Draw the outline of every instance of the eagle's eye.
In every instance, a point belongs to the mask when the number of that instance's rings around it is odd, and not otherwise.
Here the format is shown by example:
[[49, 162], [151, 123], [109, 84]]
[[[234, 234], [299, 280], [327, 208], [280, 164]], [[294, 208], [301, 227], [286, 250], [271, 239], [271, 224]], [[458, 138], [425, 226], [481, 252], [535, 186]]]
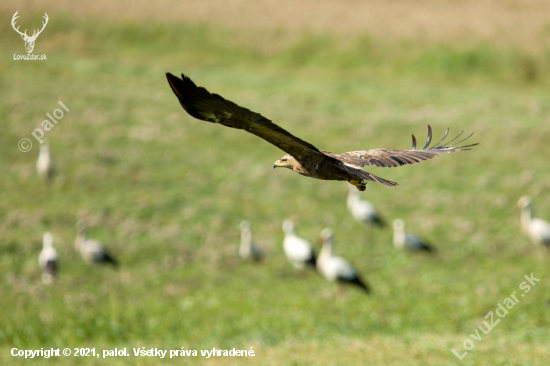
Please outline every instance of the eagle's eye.
[[287, 161], [287, 158], [283, 158], [282, 161], [285, 162]]

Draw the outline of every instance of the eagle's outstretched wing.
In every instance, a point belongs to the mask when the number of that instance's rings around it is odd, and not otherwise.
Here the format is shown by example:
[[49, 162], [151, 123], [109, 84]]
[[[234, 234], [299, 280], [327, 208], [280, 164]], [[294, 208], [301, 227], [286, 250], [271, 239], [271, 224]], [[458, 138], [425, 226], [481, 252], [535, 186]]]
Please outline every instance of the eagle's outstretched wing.
[[445, 153], [467, 150], [478, 143], [461, 146], [452, 146], [461, 143], [471, 137], [473, 133], [468, 137], [453, 144], [453, 142], [461, 136], [463, 132], [447, 143], [443, 143], [450, 129], [447, 129], [442, 139], [436, 144], [429, 148], [432, 137], [432, 130], [430, 125], [428, 125], [428, 135], [426, 144], [421, 150], [416, 150], [416, 138], [412, 134], [413, 145], [411, 150], [371, 149], [373, 150], [347, 152], [342, 154], [334, 154], [336, 158], [346, 163], [353, 164], [359, 166], [374, 165], [380, 167], [396, 167], [404, 165], [411, 164], [427, 160]]
[[183, 108], [192, 116], [198, 119], [244, 130], [265, 140], [291, 155], [300, 162], [306, 159], [315, 160], [334, 159], [323, 154], [313, 145], [294, 136], [258, 113], [251, 111], [223, 98], [219, 95], [210, 93], [204, 87], [199, 87], [188, 77], [182, 74], [182, 79], [167, 72], [167, 79], [173, 91], [178, 98]]

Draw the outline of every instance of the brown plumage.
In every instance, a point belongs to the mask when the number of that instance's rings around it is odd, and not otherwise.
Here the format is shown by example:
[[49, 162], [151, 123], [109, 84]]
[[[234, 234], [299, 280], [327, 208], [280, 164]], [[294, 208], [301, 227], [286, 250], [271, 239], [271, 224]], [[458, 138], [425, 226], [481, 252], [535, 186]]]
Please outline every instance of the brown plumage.
[[[428, 149], [432, 136], [432, 130], [429, 124], [427, 142], [423, 149], [416, 150], [416, 138], [412, 135], [413, 145], [412, 150], [399, 150], [377, 149], [336, 154], [319, 150], [311, 144], [294, 136], [258, 113], [251, 111], [223, 98], [216, 94], [212, 94], [202, 87], [197, 87], [191, 79], [182, 74], [182, 79], [167, 72], [168, 81], [183, 108], [192, 116], [198, 119], [234, 128], [241, 129], [258, 136], [288, 153], [280, 159], [276, 161], [273, 167], [285, 167], [305, 176], [325, 180], [336, 180], [347, 181], [361, 191], [367, 189], [365, 180], [381, 183], [388, 186], [395, 186], [397, 183], [378, 177], [363, 170], [362, 166], [371, 165], [382, 167], [395, 167], [427, 160], [444, 153], [466, 150], [476, 144], [461, 146], [452, 146], [451, 143], [459, 137], [462, 133], [450, 142], [443, 144], [449, 129], [437, 144]], [[456, 143], [458, 144], [468, 139], [471, 135]]]

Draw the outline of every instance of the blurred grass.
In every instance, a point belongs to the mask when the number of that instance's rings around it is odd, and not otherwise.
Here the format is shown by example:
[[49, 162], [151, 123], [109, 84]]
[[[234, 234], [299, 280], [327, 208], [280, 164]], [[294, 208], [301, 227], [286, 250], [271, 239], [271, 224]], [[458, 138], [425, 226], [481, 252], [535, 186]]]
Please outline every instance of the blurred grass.
[[[106, 26], [100, 26], [94, 21], [73, 21], [70, 15], [56, 14], [56, 21], [48, 25], [48, 37], [42, 37], [37, 44], [56, 48], [61, 47], [65, 52], [81, 58], [94, 55], [105, 54], [101, 59], [104, 68], [109, 68], [109, 63], [138, 56], [142, 60], [175, 59], [199, 63], [203, 66], [248, 65], [296, 69], [304, 67], [340, 73], [356, 73], [367, 76], [410, 77], [417, 79], [448, 82], [467, 83], [494, 81], [503, 82], [548, 83], [550, 68], [550, 49], [543, 47], [527, 50], [511, 45], [504, 46], [482, 41], [463, 42], [458, 46], [446, 42], [399, 41], [389, 42], [385, 40], [371, 37], [367, 34], [350, 37], [343, 37], [326, 33], [306, 33], [299, 36], [267, 31], [244, 32], [237, 30], [216, 28], [208, 24], [166, 24], [151, 22], [145, 26], [141, 23], [121, 23], [105, 22]], [[17, 37], [7, 37], [2, 41], [13, 47], [20, 46], [21, 40]], [[40, 22], [41, 13], [28, 16], [27, 24]], [[12, 34], [11, 24], [5, 22], [0, 27], [3, 33]], [[124, 45], [124, 52], [120, 52], [120, 45]], [[10, 14], [3, 14], [7, 19]]]
[[[536, 55], [479, 44], [468, 48], [412, 44], [383, 44], [366, 36], [347, 39], [313, 33], [287, 44], [280, 34], [223, 31], [206, 25], [170, 25], [72, 21], [67, 17], [52, 22], [37, 42], [35, 54], [47, 53], [48, 60], [36, 63], [2, 59], [0, 117], [4, 121], [0, 141], [0, 269], [3, 274], [0, 322], [1, 364], [21, 364], [30, 362], [9, 356], [10, 347], [27, 348], [54, 347], [156, 347], [167, 349], [255, 348], [255, 360], [194, 359], [193, 363], [237, 364], [392, 365], [546, 365], [549, 355], [548, 265], [539, 261], [537, 249], [520, 233], [515, 203], [524, 193], [534, 196], [536, 216], [549, 218], [548, 142], [550, 137], [547, 50]], [[346, 183], [309, 180], [287, 171], [272, 171], [271, 164], [285, 153], [251, 135], [194, 120], [181, 109], [163, 77], [166, 71], [189, 74], [196, 83], [262, 114], [322, 149], [338, 152], [380, 147], [409, 148], [411, 132], [422, 140], [430, 123], [437, 139], [449, 125], [452, 133], [476, 131], [472, 141], [482, 143], [473, 150], [394, 170], [370, 168], [373, 173], [402, 184], [394, 189], [370, 183], [364, 196], [376, 204], [388, 221], [401, 216], [410, 230], [429, 238], [440, 250], [437, 259], [409, 257], [393, 251], [390, 231], [365, 229], [353, 222], [345, 207]], [[283, 257], [281, 224], [287, 216], [296, 219], [298, 234], [313, 241], [324, 226], [332, 226], [337, 236], [336, 252], [351, 260], [375, 291], [371, 298], [351, 289], [346, 303], [335, 300], [332, 286], [313, 273], [297, 274]], [[15, 146], [55, 109], [59, 99], [71, 109], [47, 135], [60, 172], [49, 188], [36, 178], [37, 142], [29, 153], [21, 153]], [[541, 281], [461, 362], [452, 354], [473, 331], [532, 271]], [[120, 271], [84, 266], [73, 248], [76, 219], [83, 214], [89, 219], [91, 236], [100, 239], [121, 262]], [[37, 261], [43, 231], [52, 230], [61, 259], [60, 281], [50, 288], [42, 286]], [[254, 266], [238, 262], [238, 223], [245, 218], [252, 220], [254, 236], [269, 253], [265, 264]], [[24, 54], [23, 41], [3, 22], [1, 45], [6, 54]], [[65, 358], [54, 360], [32, 360], [33, 364], [98, 364], [106, 361]], [[157, 359], [111, 358], [110, 364], [153, 364]]]

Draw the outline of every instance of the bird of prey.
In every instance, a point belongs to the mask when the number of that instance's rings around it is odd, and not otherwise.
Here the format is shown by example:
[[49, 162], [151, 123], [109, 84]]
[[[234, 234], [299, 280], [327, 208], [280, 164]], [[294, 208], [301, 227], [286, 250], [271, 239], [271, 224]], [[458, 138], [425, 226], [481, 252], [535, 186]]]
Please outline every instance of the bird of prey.
[[361, 199], [360, 192], [356, 190], [353, 186], [349, 186], [349, 192], [347, 200], [347, 206], [352, 215], [357, 222], [364, 224], [374, 224], [380, 227], [384, 227], [385, 223], [372, 203], [368, 201]]
[[518, 202], [518, 206], [521, 211], [521, 223], [522, 229], [531, 239], [534, 243], [540, 246], [542, 256], [545, 247], [547, 251], [550, 251], [550, 224], [549, 222], [539, 218], [534, 218], [532, 215], [532, 203], [531, 198], [527, 196], [522, 196]]
[[[352, 265], [341, 257], [334, 255], [332, 251], [334, 240], [334, 236], [332, 230], [326, 227], [321, 233], [320, 240], [323, 246], [317, 260], [317, 269], [327, 280], [341, 284], [351, 284], [357, 286], [367, 293], [370, 291], [368, 287], [360, 277]], [[344, 296], [344, 288], [340, 286], [339, 289], [339, 294], [342, 299]]]
[[56, 276], [58, 264], [58, 254], [56, 250], [53, 246], [53, 235], [49, 232], [43, 233], [43, 248], [40, 253], [38, 261], [40, 266], [42, 270], [42, 279], [45, 284], [50, 284], [54, 282]]
[[103, 245], [100, 241], [92, 239], [87, 239], [86, 229], [87, 231], [86, 225], [84, 221], [80, 220], [77, 224], [78, 233], [75, 242], [75, 247], [77, 251], [79, 251], [84, 260], [89, 263], [106, 264], [110, 264], [116, 267], [117, 262], [108, 254]]
[[309, 242], [297, 236], [294, 231], [294, 224], [289, 218], [283, 222], [283, 230], [285, 233], [285, 237], [283, 243], [283, 249], [288, 259], [297, 269], [302, 269], [307, 265], [316, 266], [316, 258]]
[[423, 239], [415, 234], [404, 231], [405, 227], [404, 221], [400, 219], [396, 219], [393, 223], [394, 234], [393, 239], [394, 247], [398, 249], [404, 249], [410, 252], [434, 252], [435, 249]]
[[248, 260], [259, 261], [263, 258], [263, 254], [257, 245], [252, 239], [251, 228], [250, 221], [245, 220], [240, 223], [241, 239], [241, 243], [239, 247], [239, 254], [243, 260]]
[[282, 167], [290, 169], [304, 176], [325, 180], [347, 181], [361, 191], [366, 190], [366, 181], [376, 182], [389, 186], [395, 186], [397, 183], [378, 177], [361, 169], [367, 165], [374, 165], [380, 167], [395, 167], [427, 160], [444, 153], [465, 150], [477, 144], [473, 144], [462, 146], [452, 146], [467, 140], [471, 135], [464, 139], [452, 144], [462, 133], [447, 143], [443, 143], [447, 135], [449, 129], [438, 143], [428, 149], [432, 136], [432, 129], [428, 125], [428, 136], [426, 145], [422, 149], [416, 150], [416, 140], [413, 134], [413, 145], [411, 150], [399, 150], [377, 149], [347, 152], [342, 154], [334, 154], [330, 152], [320, 150], [311, 144], [294, 136], [268, 119], [259, 114], [225, 99], [219, 95], [211, 93], [203, 87], [199, 87], [188, 77], [182, 74], [181, 79], [167, 72], [168, 82], [183, 108], [192, 116], [198, 119], [238, 129], [242, 129], [263, 139], [283, 150], [288, 154], [275, 162], [273, 168]]

